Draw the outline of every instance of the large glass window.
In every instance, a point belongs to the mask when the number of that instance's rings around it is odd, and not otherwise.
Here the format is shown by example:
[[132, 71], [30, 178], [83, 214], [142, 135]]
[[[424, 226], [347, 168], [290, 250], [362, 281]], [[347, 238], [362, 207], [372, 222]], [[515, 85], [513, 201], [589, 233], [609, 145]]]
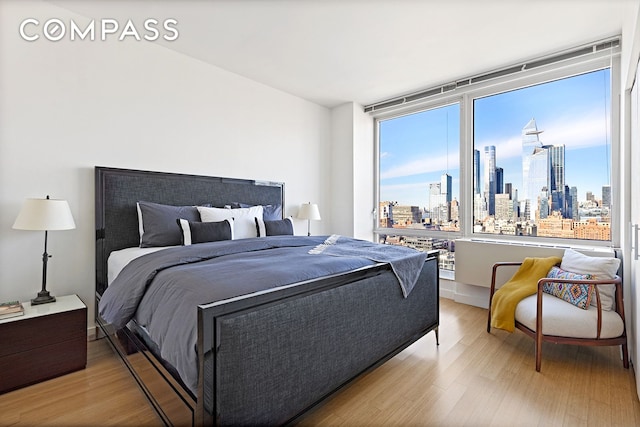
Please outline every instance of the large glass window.
[[460, 123], [460, 105], [455, 103], [448, 105], [380, 121], [378, 130], [379, 138], [379, 191], [378, 228], [388, 230], [379, 234], [380, 241], [389, 244], [405, 245], [424, 251], [439, 249], [441, 253], [442, 267], [451, 269], [448, 238], [425, 237], [421, 235], [424, 231], [447, 233], [460, 231], [459, 175]]
[[616, 223], [617, 196], [614, 155], [617, 151], [618, 111], [611, 102], [619, 96], [619, 43], [615, 40], [533, 61], [364, 107], [375, 116], [377, 125], [377, 211], [375, 232], [379, 242], [408, 246], [423, 250], [439, 250], [441, 272], [455, 269], [455, 238], [470, 238], [536, 244], [571, 245], [573, 241], [596, 246], [619, 244], [619, 227]]
[[592, 240], [611, 240], [611, 182], [610, 175], [611, 147], [609, 134], [610, 70], [606, 69], [475, 99], [473, 109], [474, 140], [473, 233]]

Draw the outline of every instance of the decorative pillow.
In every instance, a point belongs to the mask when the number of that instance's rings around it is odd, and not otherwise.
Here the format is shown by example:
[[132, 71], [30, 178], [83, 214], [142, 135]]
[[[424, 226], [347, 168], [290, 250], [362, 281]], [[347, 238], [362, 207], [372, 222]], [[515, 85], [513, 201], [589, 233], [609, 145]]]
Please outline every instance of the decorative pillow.
[[[613, 257], [588, 256], [571, 249], [566, 249], [563, 256], [560, 268], [566, 271], [577, 272], [591, 275], [594, 280], [605, 280], [614, 279], [620, 265], [620, 260]], [[614, 305], [615, 285], [599, 285], [598, 289], [601, 299], [602, 309], [608, 311], [614, 310]], [[594, 295], [591, 301], [591, 306], [597, 306], [597, 300]]]
[[249, 208], [242, 208], [234, 209], [218, 208], [198, 207], [202, 222], [218, 222], [228, 219], [233, 221], [233, 239], [237, 239], [257, 237], [263, 234], [261, 229], [259, 235], [255, 222], [255, 218], [262, 218], [263, 213], [262, 206], [256, 206]]
[[176, 220], [181, 219], [185, 219], [191, 221], [200, 221], [200, 216], [196, 207], [192, 206], [174, 206], [142, 201], [137, 202], [140, 239], [140, 247], [153, 247], [181, 245], [183, 236], [179, 228], [176, 227]]
[[[260, 234], [260, 237], [266, 236], [287, 235], [293, 235], [294, 231], [292, 219], [290, 217], [285, 219], [274, 221], [263, 221], [264, 226], [265, 234]], [[256, 227], [260, 228], [260, 220], [256, 217]]]
[[[283, 219], [282, 209], [282, 205], [278, 204], [274, 205], [268, 204], [270, 205], [262, 205], [263, 209], [263, 221], [277, 221]], [[243, 203], [234, 202], [229, 205], [232, 209], [239, 208], [247, 208], [255, 206]]]
[[194, 222], [182, 219], [177, 220], [183, 235], [183, 243], [185, 246], [193, 244], [233, 239], [233, 220], [227, 220], [216, 222]]
[[279, 204], [275, 205], [263, 205], [263, 219], [266, 221], [277, 221], [282, 219], [283, 217], [282, 205]]
[[[543, 292], [550, 294], [583, 309], [588, 309], [594, 290], [593, 286], [582, 284], [576, 284], [556, 282], [548, 282], [543, 285]], [[554, 265], [547, 274], [548, 278], [562, 279], [589, 280], [594, 278], [589, 274], [579, 274], [565, 271]]]

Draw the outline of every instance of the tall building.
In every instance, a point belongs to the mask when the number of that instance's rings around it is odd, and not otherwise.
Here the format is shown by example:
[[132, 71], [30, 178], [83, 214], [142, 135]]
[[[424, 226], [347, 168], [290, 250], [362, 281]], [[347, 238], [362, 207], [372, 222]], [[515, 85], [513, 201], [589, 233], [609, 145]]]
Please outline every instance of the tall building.
[[439, 207], [444, 201], [441, 195], [441, 183], [429, 183], [429, 215], [432, 224], [441, 222], [441, 218], [440, 211]]
[[549, 145], [543, 147], [549, 151], [550, 171], [550, 185], [549, 187], [550, 191], [564, 191], [565, 181], [565, 145]]
[[570, 187], [571, 207], [571, 218], [574, 220], [579, 220], [579, 213], [578, 194], [578, 190], [576, 186], [572, 186], [574, 187]]
[[480, 179], [480, 151], [476, 149], [474, 149], [474, 155], [473, 159], [474, 165], [473, 174], [474, 172], [474, 194], [478, 194], [477, 195], [481, 194]]
[[[550, 177], [550, 172], [549, 151], [542, 147], [536, 147], [529, 159], [529, 168], [527, 180], [527, 187], [523, 190], [529, 195], [528, 200], [528, 219], [532, 221], [536, 220], [536, 212], [538, 212], [538, 217], [546, 217], [544, 211], [547, 207], [547, 202], [541, 210], [540, 202], [548, 197], [548, 192]], [[541, 195], [544, 188], [544, 195]]]
[[548, 186], [552, 199], [551, 211], [561, 211], [562, 217], [566, 218], [570, 217], [570, 212], [568, 212], [567, 199], [565, 192], [565, 145], [560, 145], [556, 146], [544, 146], [549, 152], [550, 181]]
[[496, 183], [496, 153], [495, 146], [484, 146], [484, 195], [487, 206], [488, 215], [495, 215], [495, 198], [497, 181]]
[[504, 186], [504, 193], [509, 195], [509, 198], [513, 199], [514, 198], [513, 191], [513, 187], [512, 183], [505, 183]]
[[509, 194], [504, 193], [500, 194], [497, 194], [495, 199], [496, 203], [495, 214], [495, 219], [499, 221], [509, 221], [514, 219], [514, 209], [513, 203]]
[[609, 185], [603, 185], [602, 188], [602, 207], [606, 207], [610, 209], [612, 200], [611, 197], [611, 186]]
[[453, 199], [451, 203], [450, 213], [450, 217], [451, 221], [456, 222], [460, 221], [459, 220], [459, 209], [460, 211], [459, 202], [455, 199]]
[[535, 208], [531, 210], [531, 200], [535, 201], [537, 197], [536, 193], [530, 194], [529, 192], [531, 187], [529, 183], [530, 175], [530, 162], [536, 148], [541, 146], [539, 139], [539, 134], [543, 132], [538, 130], [535, 118], [532, 118], [525, 126], [522, 130], [521, 139], [522, 137], [522, 168], [523, 178], [522, 187], [519, 200], [522, 202], [523, 215], [528, 219], [532, 219], [534, 214]]
[[445, 195], [445, 198], [447, 203], [451, 203], [452, 199], [452, 177], [446, 173], [443, 173], [441, 177], [441, 184], [440, 188], [441, 194]]
[[504, 192], [504, 169], [500, 167], [496, 167], [496, 194], [503, 194]]
[[[566, 218], [571, 216], [568, 205], [568, 197], [565, 190], [565, 145], [542, 145], [538, 137], [541, 132], [536, 129], [528, 131], [531, 137], [535, 136], [536, 144], [527, 159], [528, 170], [526, 176], [523, 180], [525, 185], [523, 192], [527, 194], [528, 206], [528, 219], [534, 220], [537, 210], [539, 218], [544, 218], [551, 212], [559, 212], [562, 218]], [[543, 203], [540, 193], [544, 187], [545, 199]]]
[[537, 222], [542, 219], [546, 219], [549, 215], [551, 213], [548, 193], [544, 187], [538, 198], [537, 205], [537, 219], [536, 217]]
[[431, 183], [429, 191], [430, 209], [430, 216], [433, 224], [441, 224], [448, 223], [451, 219], [451, 211], [450, 213], [452, 197], [452, 177], [445, 173], [442, 174], [440, 183]]

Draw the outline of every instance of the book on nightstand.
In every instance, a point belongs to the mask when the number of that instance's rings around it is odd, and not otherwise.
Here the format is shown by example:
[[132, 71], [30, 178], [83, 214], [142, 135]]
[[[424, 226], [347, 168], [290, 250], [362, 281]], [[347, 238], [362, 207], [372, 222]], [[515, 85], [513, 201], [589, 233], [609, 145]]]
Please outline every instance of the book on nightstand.
[[9, 317], [19, 316], [24, 314], [24, 308], [19, 301], [10, 301], [1, 303], [0, 304], [0, 319], [11, 318]]

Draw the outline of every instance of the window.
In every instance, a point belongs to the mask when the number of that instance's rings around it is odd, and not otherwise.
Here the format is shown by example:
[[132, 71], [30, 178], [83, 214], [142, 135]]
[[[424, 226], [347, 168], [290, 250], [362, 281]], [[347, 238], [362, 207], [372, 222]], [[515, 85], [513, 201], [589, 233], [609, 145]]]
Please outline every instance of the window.
[[619, 95], [619, 40], [613, 39], [492, 72], [364, 107], [376, 120], [377, 173], [376, 177], [377, 209], [375, 232], [380, 242], [408, 246], [423, 250], [440, 250], [440, 271], [455, 269], [455, 238], [473, 238], [512, 241], [524, 244], [569, 244], [578, 241], [594, 246], [619, 245], [616, 229], [617, 195], [615, 169], [618, 132], [618, 109], [612, 103]]
[[441, 268], [452, 269], [448, 238], [425, 237], [421, 234], [426, 231], [444, 233], [459, 232], [459, 189], [460, 105], [455, 103], [378, 122], [379, 146], [379, 192], [378, 225], [379, 229], [393, 229], [379, 235], [380, 242], [408, 246], [425, 251], [439, 249], [441, 253]]
[[609, 134], [610, 72], [609, 68], [480, 98], [474, 100], [474, 184], [473, 233], [488, 234], [611, 241], [611, 181], [610, 172], [611, 150]]

